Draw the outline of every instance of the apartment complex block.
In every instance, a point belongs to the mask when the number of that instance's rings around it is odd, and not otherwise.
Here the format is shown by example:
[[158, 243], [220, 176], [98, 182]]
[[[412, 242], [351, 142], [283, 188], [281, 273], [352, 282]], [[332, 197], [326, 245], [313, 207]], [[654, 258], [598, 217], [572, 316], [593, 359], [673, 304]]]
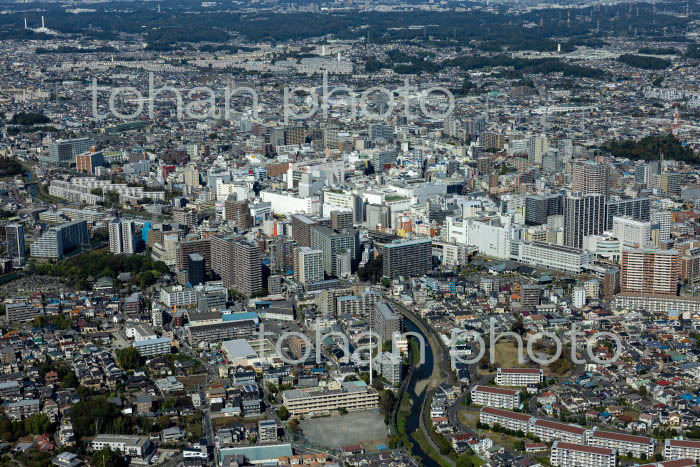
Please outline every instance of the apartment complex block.
[[533, 418], [531, 415], [508, 411], [492, 407], [482, 407], [480, 410], [480, 422], [492, 426], [497, 424], [507, 429], [515, 431], [522, 431], [524, 434], [528, 432], [530, 423]]
[[552, 446], [550, 462], [553, 466], [569, 467], [573, 466], [582, 467], [615, 467], [617, 460], [617, 452], [613, 449], [603, 448], [559, 441], [555, 441]]
[[496, 383], [501, 386], [526, 386], [529, 384], [538, 384], [542, 382], [544, 378], [542, 369], [526, 368], [498, 368], [497, 370]]
[[471, 399], [473, 404], [493, 407], [507, 409], [516, 409], [520, 404], [520, 391], [508, 389], [477, 385], [472, 388], [471, 393]]
[[633, 456], [639, 458], [643, 455], [650, 459], [654, 453], [656, 443], [654, 438], [649, 437], [602, 431], [594, 427], [588, 437], [588, 445], [593, 446], [612, 449], [616, 449], [621, 455], [627, 455], [631, 452]]

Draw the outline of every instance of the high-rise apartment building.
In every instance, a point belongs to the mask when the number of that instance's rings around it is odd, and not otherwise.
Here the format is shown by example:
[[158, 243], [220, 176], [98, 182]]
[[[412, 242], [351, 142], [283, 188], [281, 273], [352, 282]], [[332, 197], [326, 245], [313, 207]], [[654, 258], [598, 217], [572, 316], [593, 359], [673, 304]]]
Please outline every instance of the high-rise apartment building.
[[312, 237], [311, 232], [312, 227], [316, 226], [319, 223], [315, 220], [303, 215], [291, 215], [292, 238], [301, 246], [311, 247], [311, 241]]
[[230, 198], [224, 202], [224, 219], [231, 222], [241, 231], [250, 229], [253, 224], [253, 220], [250, 211], [249, 205], [247, 200], [238, 201]]
[[532, 196], [527, 196], [525, 200], [525, 220], [527, 225], [542, 225], [547, 223], [547, 217], [554, 215], [561, 215], [563, 206], [563, 196], [556, 194], [552, 195]]
[[635, 198], [633, 199], [606, 200], [605, 213], [605, 230], [611, 230], [613, 227], [613, 218], [616, 216], [624, 216], [641, 221], [650, 221], [651, 203], [650, 198]]
[[30, 256], [57, 259], [62, 259], [65, 252], [72, 250], [81, 245], [89, 244], [90, 236], [86, 221], [74, 221], [50, 228], [38, 239], [30, 246]]
[[678, 287], [680, 268], [679, 252], [675, 250], [660, 250], [633, 249], [622, 251], [622, 266], [620, 282], [622, 294], [636, 293], [641, 294], [668, 295], [678, 295]]
[[602, 233], [605, 227], [605, 196], [601, 194], [590, 194], [574, 193], [564, 198], [564, 207], [563, 211], [564, 219], [564, 245], [577, 248], [582, 248], [583, 242], [583, 238], [590, 235], [596, 235]]
[[6, 240], [8, 248], [8, 256], [11, 258], [22, 258], [26, 257], [26, 251], [24, 225], [20, 224], [9, 224], [5, 226]]
[[259, 245], [255, 242], [241, 239], [233, 242], [233, 260], [234, 278], [233, 289], [238, 292], [248, 297], [257, 293], [262, 289], [262, 253]]
[[131, 254], [136, 253], [135, 239], [136, 241], [134, 222], [115, 217], [108, 225], [109, 237], [110, 252], [116, 254]]
[[580, 163], [572, 164], [572, 191], [587, 194], [591, 193], [600, 194], [605, 196], [609, 195], [611, 176], [611, 169], [609, 164], [601, 164], [590, 161]]
[[389, 305], [383, 302], [376, 302], [370, 313], [370, 322], [372, 327], [372, 331], [377, 333], [383, 342], [391, 339], [395, 332], [401, 333], [403, 324], [402, 315], [393, 310]]
[[333, 211], [330, 213], [331, 223], [331, 229], [338, 230], [349, 229], [353, 227], [354, 216], [352, 211]]
[[47, 156], [41, 156], [40, 159], [44, 163], [52, 165], [69, 165], [74, 162], [76, 155], [84, 153], [90, 150], [96, 143], [94, 139], [86, 137], [80, 138], [53, 141], [49, 145], [49, 150]]
[[383, 246], [383, 275], [392, 278], [404, 275], [409, 276], [417, 276], [425, 274], [432, 270], [432, 242], [428, 237], [427, 239], [401, 240], [388, 243]]
[[312, 249], [323, 251], [324, 271], [330, 275], [337, 275], [337, 255], [346, 251], [350, 252], [353, 264], [357, 261], [359, 250], [359, 231], [351, 229], [340, 231], [336, 231], [324, 226], [316, 226], [312, 228]]
[[315, 250], [308, 247], [300, 247], [298, 251], [298, 263], [297, 272], [299, 281], [304, 284], [320, 282], [324, 279], [323, 250]]

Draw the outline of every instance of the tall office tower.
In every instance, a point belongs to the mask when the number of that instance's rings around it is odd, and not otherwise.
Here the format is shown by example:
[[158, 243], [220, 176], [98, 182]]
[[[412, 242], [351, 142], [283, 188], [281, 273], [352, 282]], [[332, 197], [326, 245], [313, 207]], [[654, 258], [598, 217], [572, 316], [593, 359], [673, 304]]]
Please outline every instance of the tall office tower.
[[11, 258], [26, 258], [26, 251], [24, 226], [21, 224], [9, 224], [5, 226], [6, 239], [8, 247], [8, 256]]
[[623, 247], [638, 248], [646, 248], [651, 241], [652, 222], [648, 221], [639, 221], [626, 217], [613, 217], [613, 234], [620, 242]]
[[251, 229], [253, 222], [248, 202], [247, 200], [237, 201], [234, 198], [231, 194], [224, 204], [224, 219], [227, 221], [233, 222], [236, 227], [241, 231]]
[[89, 151], [96, 143], [94, 139], [85, 137], [72, 139], [52, 141], [49, 145], [49, 153], [45, 156], [40, 156], [40, 160], [45, 163], [52, 165], [69, 165], [75, 161], [75, 156]]
[[527, 225], [542, 225], [547, 223], [547, 217], [555, 215], [561, 215], [563, 207], [563, 196], [558, 194], [551, 194], [553, 195], [531, 196], [527, 196], [525, 199], [525, 221]]
[[204, 258], [198, 253], [193, 253], [188, 255], [187, 277], [187, 281], [190, 286], [196, 286], [194, 285], [204, 284], [206, 280], [206, 274], [205, 269]]
[[629, 293], [663, 295], [678, 295], [678, 288], [680, 269], [679, 252], [675, 250], [655, 250], [634, 249], [622, 251], [622, 268], [620, 281], [621, 293]]
[[609, 194], [610, 180], [610, 164], [599, 164], [591, 161], [573, 164], [572, 169], [572, 191], [586, 194], [591, 193], [601, 194], [606, 196]]
[[249, 297], [259, 292], [262, 288], [262, 255], [260, 247], [257, 243], [241, 239], [233, 242], [233, 260], [234, 280], [233, 289], [242, 294]]
[[415, 240], [400, 240], [385, 244], [383, 247], [383, 275], [393, 279], [399, 276], [417, 276], [425, 274], [432, 270], [432, 241], [429, 239], [419, 239]]
[[648, 198], [636, 198], [634, 199], [610, 200], [606, 200], [605, 230], [611, 230], [613, 227], [613, 218], [616, 216], [623, 217], [621, 216], [630, 217], [635, 220], [644, 221], [650, 221], [650, 214], [651, 200]]
[[658, 241], [663, 242], [670, 240], [670, 235], [672, 219], [672, 213], [669, 211], [663, 210], [661, 211], [655, 211], [651, 212], [650, 217], [651, 222], [658, 225], [659, 232], [659, 236]]
[[531, 163], [536, 164], [542, 164], [542, 159], [544, 154], [548, 151], [549, 147], [549, 143], [548, 138], [544, 135], [533, 135], [528, 138], [527, 143], [528, 159]]
[[357, 261], [359, 253], [359, 231], [352, 229], [341, 231], [335, 231], [327, 227], [321, 226], [316, 226], [312, 228], [312, 248], [316, 250], [323, 250], [324, 271], [330, 275], [337, 275], [337, 262], [336, 258], [338, 254], [346, 251], [350, 251], [353, 264]]
[[132, 254], [136, 253], [135, 236], [135, 227], [133, 221], [124, 220], [120, 218], [116, 218], [109, 222], [108, 228], [109, 238], [110, 252], [116, 254]]
[[312, 227], [316, 226], [319, 223], [315, 220], [303, 215], [292, 215], [291, 221], [292, 233], [292, 238], [301, 246], [305, 246], [310, 247], [312, 235], [311, 233]]
[[304, 284], [321, 282], [324, 279], [323, 250], [315, 250], [308, 247], [302, 247], [298, 249], [298, 267], [296, 271], [299, 281]]
[[403, 318], [401, 314], [396, 312], [385, 302], [377, 302], [370, 309], [369, 317], [373, 332], [375, 332], [379, 335], [383, 342], [391, 340], [395, 332], [401, 333], [403, 325]]
[[354, 217], [352, 211], [333, 211], [330, 213], [331, 223], [331, 228], [334, 230], [338, 230], [349, 229], [353, 227], [353, 223]]
[[377, 230], [377, 226], [381, 226], [387, 228], [391, 226], [391, 211], [389, 206], [377, 204], [370, 204], [366, 206], [367, 212], [367, 216], [366, 225], [369, 230]]
[[602, 233], [605, 227], [605, 196], [601, 194], [592, 194], [572, 193], [564, 199], [564, 207], [563, 211], [564, 219], [564, 245], [570, 247], [581, 248], [583, 244], [583, 238], [590, 235], [596, 235]]

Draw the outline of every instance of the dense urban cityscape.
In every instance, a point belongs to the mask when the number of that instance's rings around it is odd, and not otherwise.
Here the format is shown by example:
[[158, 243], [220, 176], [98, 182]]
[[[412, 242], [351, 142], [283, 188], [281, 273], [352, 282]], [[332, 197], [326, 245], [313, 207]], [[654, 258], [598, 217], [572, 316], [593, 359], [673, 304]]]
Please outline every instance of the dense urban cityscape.
[[337, 466], [691, 467], [700, 464], [700, 49], [700, 2], [563, 2], [430, 0], [88, 1], [2, 2], [0, 22], [0, 465], [13, 467], [326, 465]]

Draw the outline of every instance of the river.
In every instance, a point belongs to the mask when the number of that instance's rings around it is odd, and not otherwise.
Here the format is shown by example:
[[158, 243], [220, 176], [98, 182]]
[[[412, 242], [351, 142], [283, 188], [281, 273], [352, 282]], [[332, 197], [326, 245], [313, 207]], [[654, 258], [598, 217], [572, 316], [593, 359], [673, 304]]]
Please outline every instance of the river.
[[428, 340], [421, 330], [414, 325], [411, 321], [405, 319], [405, 326], [407, 331], [415, 332], [421, 335], [425, 343], [425, 362], [414, 370], [413, 377], [408, 386], [406, 392], [407, 396], [411, 398], [412, 402], [412, 408], [407, 421], [406, 429], [410, 440], [413, 446], [411, 454], [417, 458], [426, 466], [439, 466], [420, 446], [414, 436], [420, 429], [420, 412], [427, 393], [427, 385], [433, 371], [434, 358], [432, 349]]

